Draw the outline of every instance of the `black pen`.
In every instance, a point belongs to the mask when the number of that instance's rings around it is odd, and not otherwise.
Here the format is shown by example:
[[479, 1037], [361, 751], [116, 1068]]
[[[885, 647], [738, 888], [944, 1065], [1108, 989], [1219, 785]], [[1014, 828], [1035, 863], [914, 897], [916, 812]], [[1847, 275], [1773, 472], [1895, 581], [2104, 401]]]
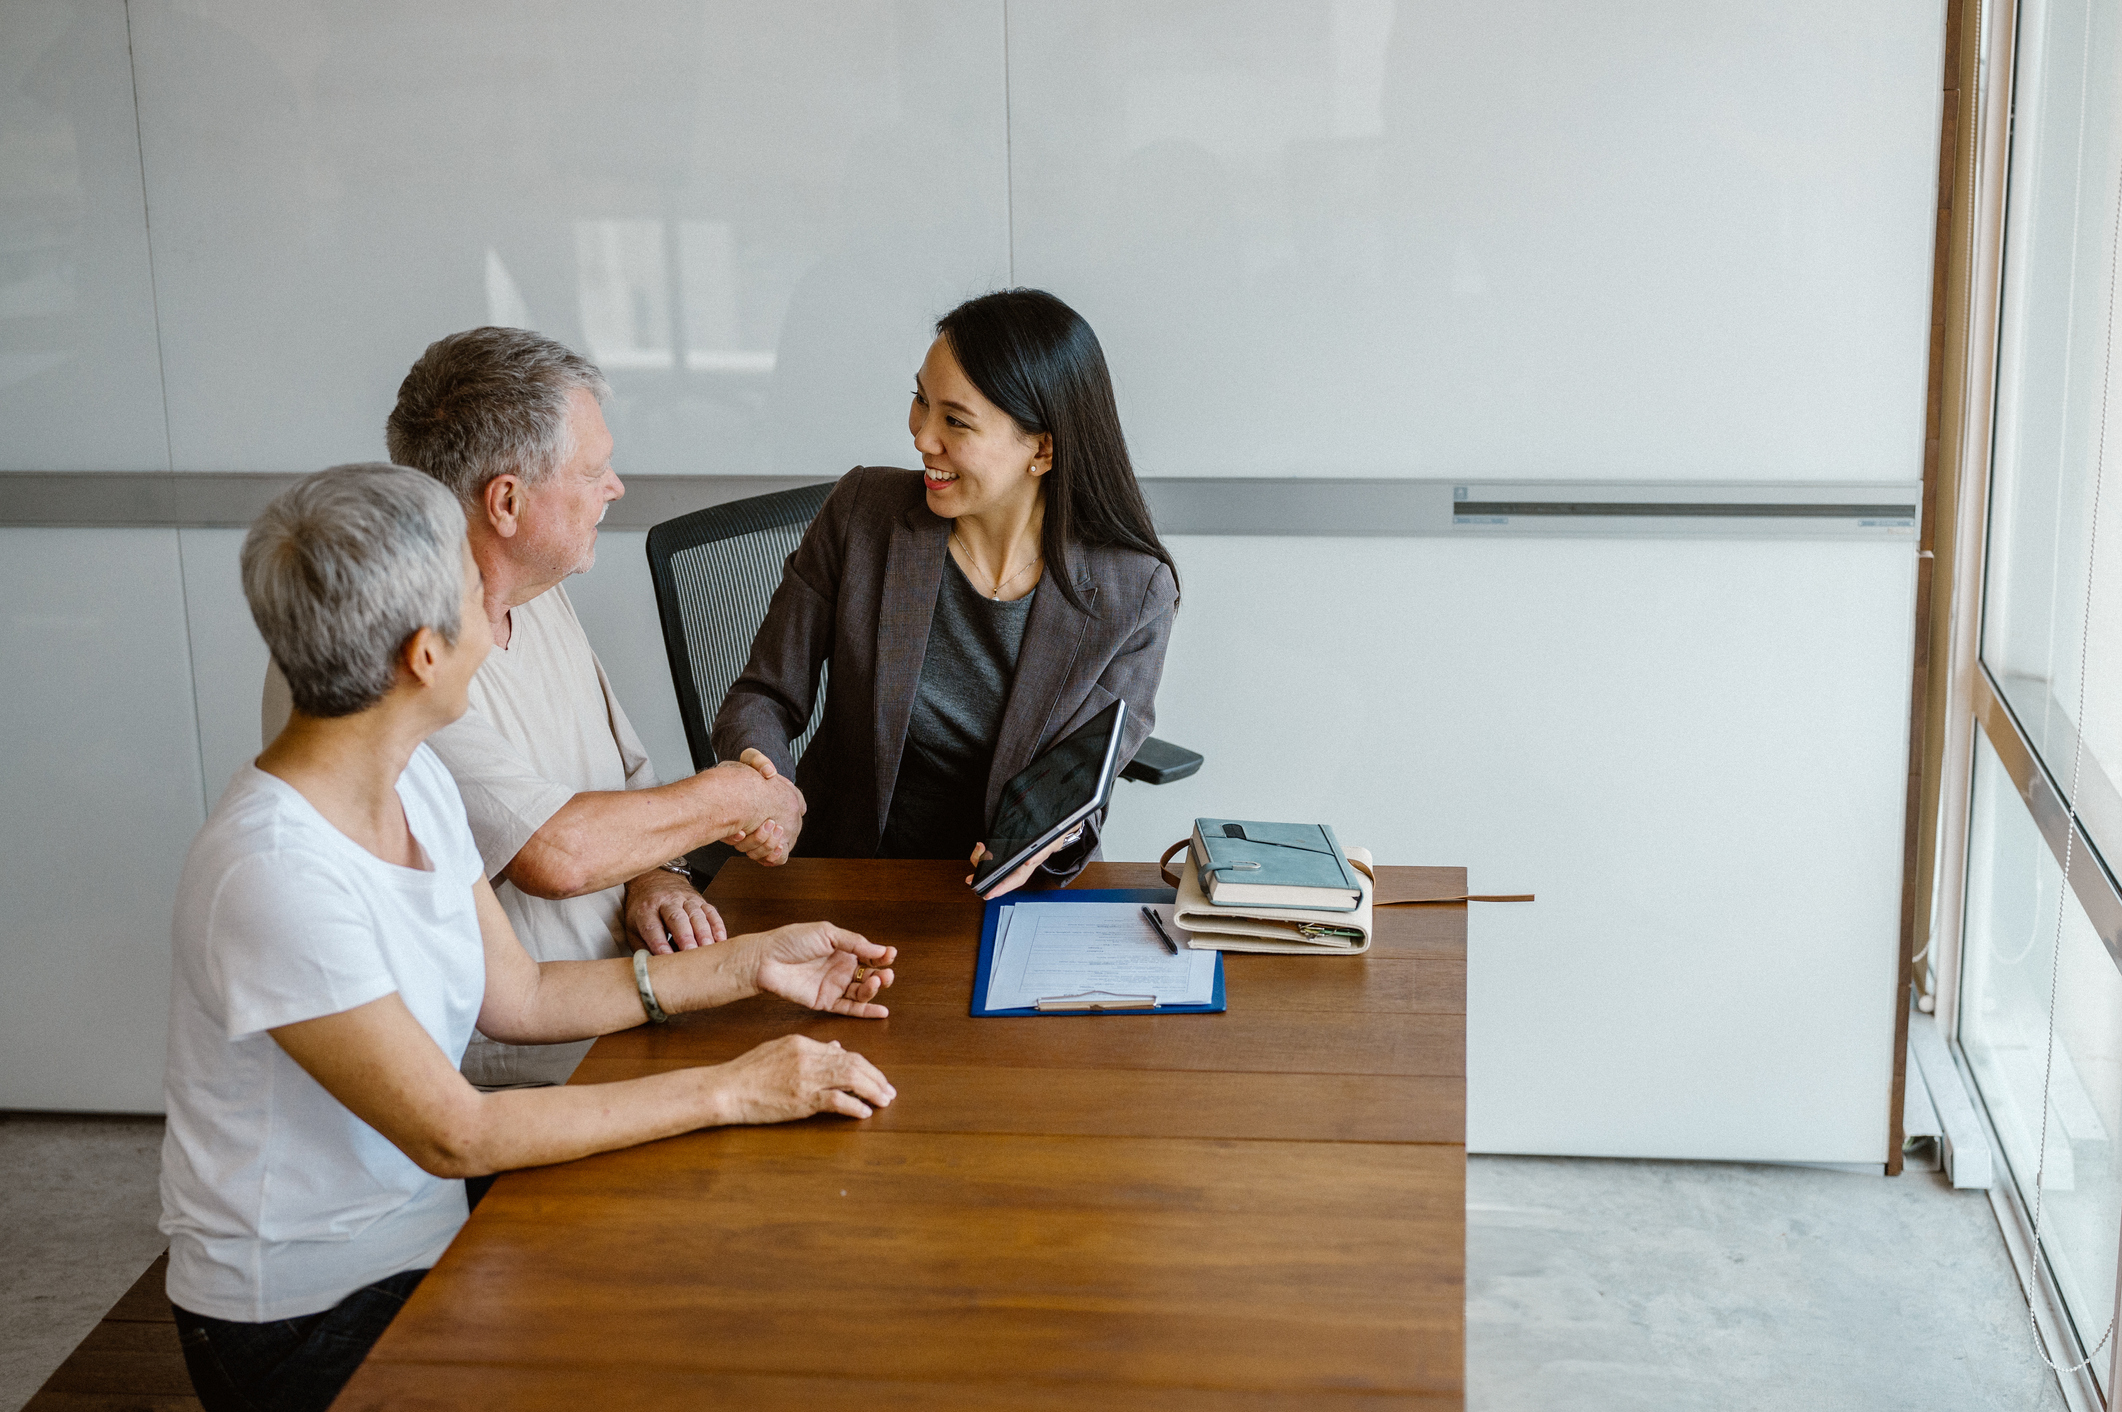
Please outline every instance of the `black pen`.
[[1153, 909], [1145, 905], [1141, 910], [1143, 915], [1169, 950], [1171, 955], [1176, 956], [1180, 954], [1180, 949], [1167, 932]]

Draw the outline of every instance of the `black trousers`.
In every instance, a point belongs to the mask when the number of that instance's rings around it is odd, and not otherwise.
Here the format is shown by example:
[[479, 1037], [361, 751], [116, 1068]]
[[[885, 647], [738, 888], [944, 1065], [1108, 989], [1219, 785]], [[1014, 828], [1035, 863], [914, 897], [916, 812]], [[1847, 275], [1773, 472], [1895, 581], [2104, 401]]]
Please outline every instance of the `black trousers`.
[[205, 1412], [325, 1412], [427, 1271], [411, 1269], [359, 1289], [328, 1310], [303, 1317], [260, 1323], [233, 1322], [196, 1314], [172, 1305], [187, 1368]]

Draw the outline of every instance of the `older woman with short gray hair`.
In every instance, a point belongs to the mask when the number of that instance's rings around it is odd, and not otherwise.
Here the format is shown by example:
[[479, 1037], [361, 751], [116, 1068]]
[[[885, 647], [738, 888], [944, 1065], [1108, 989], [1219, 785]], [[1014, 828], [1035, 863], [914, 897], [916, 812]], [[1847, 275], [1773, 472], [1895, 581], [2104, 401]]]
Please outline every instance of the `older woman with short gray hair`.
[[241, 556], [245, 596], [295, 702], [287, 727], [231, 782], [188, 854], [176, 907], [161, 1226], [171, 1239], [168, 1287], [193, 1383], [205, 1408], [325, 1408], [468, 1214], [462, 1178], [582, 1156], [715, 1124], [777, 1122], [829, 1111], [864, 1118], [896, 1095], [885, 1077], [858, 1055], [791, 1034], [725, 1063], [609, 1085], [479, 1092], [456, 1071], [473, 1028], [519, 1045], [579, 1040], [765, 991], [838, 1014], [876, 1018], [895, 951], [820, 921], [663, 956], [536, 963], [523, 951], [487, 880], [454, 784], [424, 740], [466, 711], [468, 684], [492, 642], [460, 504], [435, 478], [400, 466], [340, 466], [308, 478], [275, 500], [250, 531]]

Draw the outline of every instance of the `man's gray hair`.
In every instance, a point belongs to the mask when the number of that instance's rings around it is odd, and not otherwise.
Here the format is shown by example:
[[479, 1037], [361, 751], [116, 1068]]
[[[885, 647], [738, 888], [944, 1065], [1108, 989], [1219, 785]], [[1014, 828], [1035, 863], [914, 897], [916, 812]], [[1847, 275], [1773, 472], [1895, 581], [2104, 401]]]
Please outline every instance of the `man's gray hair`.
[[459, 635], [464, 584], [465, 514], [453, 496], [427, 474], [377, 461], [332, 467], [305, 478], [273, 500], [249, 529], [240, 555], [243, 586], [254, 620], [290, 689], [295, 708], [314, 717], [341, 717], [372, 707], [395, 685], [398, 653], [421, 627], [433, 628], [453, 644]]
[[468, 505], [477, 503], [494, 476], [512, 472], [533, 485], [560, 465], [574, 452], [569, 425], [570, 394], [579, 387], [604, 403], [611, 389], [598, 368], [560, 343], [529, 330], [483, 326], [448, 336], [430, 345], [405, 377], [386, 425], [386, 444], [393, 461], [431, 474]]

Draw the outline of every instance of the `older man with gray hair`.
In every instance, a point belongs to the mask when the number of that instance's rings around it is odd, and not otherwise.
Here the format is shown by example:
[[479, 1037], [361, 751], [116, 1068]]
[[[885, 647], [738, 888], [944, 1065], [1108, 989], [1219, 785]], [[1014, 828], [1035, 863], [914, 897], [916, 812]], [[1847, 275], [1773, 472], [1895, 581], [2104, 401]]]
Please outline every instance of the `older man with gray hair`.
[[[601, 958], [638, 944], [660, 954], [724, 939], [722, 920], [694, 888], [680, 860], [708, 842], [728, 841], [762, 863], [782, 862], [804, 808], [801, 795], [758, 751], [662, 786], [586, 637], [561, 582], [594, 564], [599, 521], [625, 490], [612, 465], [613, 440], [600, 410], [609, 388], [597, 367], [551, 339], [525, 330], [488, 327], [451, 335], [431, 345], [405, 377], [386, 427], [391, 460], [427, 472], [463, 504], [495, 645], [470, 687], [471, 710], [429, 741], [457, 782], [487, 872], [524, 947], [538, 961]], [[485, 1087], [565, 1082], [588, 1045], [513, 1046], [474, 1036], [464, 1058], [465, 1075]], [[267, 735], [285, 717], [268, 686]]]

